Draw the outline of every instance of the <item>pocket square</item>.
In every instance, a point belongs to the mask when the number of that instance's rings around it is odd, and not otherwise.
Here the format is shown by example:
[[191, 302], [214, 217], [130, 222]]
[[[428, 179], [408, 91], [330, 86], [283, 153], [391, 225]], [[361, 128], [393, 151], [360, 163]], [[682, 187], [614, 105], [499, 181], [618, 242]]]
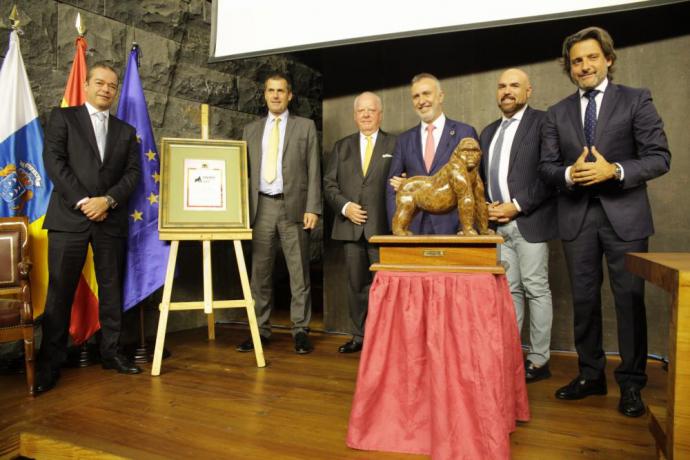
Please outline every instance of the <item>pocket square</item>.
[[391, 154], [384, 154], [383, 153], [382, 158], [391, 158], [394, 156]]

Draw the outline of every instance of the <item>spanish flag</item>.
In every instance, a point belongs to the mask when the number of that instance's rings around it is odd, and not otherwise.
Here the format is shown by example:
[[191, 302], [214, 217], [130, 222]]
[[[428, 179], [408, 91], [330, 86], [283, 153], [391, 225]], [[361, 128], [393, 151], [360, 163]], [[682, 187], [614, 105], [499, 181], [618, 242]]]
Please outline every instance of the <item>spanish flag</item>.
[[[70, 334], [74, 343], [78, 345], [84, 342], [101, 328], [98, 317], [98, 288], [95, 274], [92, 250], [90, 246], [74, 298], [71, 313]], [[83, 36], [79, 36], [76, 40], [76, 50], [61, 106], [65, 107], [82, 105], [86, 101], [84, 86], [87, 74], [86, 56], [87, 42]]]

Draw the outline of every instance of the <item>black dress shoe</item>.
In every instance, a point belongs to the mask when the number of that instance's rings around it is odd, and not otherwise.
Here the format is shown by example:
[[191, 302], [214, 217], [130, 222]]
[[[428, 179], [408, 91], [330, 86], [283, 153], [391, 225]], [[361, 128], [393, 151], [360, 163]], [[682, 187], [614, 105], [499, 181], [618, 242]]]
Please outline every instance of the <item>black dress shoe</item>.
[[295, 339], [295, 352], [298, 354], [307, 354], [313, 352], [313, 347], [311, 343], [308, 338], [307, 334], [304, 332], [298, 332], [295, 336], [294, 341]]
[[640, 390], [635, 388], [627, 388], [625, 389], [621, 389], [621, 396], [618, 409], [623, 415], [630, 417], [638, 417], [642, 415], [646, 412], [645, 406], [642, 400]]
[[551, 374], [549, 368], [548, 361], [539, 367], [534, 366], [534, 365], [531, 361], [527, 360], [526, 362], [525, 375], [527, 383], [531, 383], [542, 380], [550, 378]]
[[361, 351], [363, 344], [362, 342], [355, 342], [351, 340], [339, 347], [338, 350], [339, 353], [353, 353]]
[[[254, 344], [251, 336], [249, 338], [240, 344], [236, 346], [236, 351], [241, 352], [249, 352], [254, 350]], [[270, 339], [260, 336], [260, 340], [263, 346], [268, 345]]]
[[115, 355], [114, 357], [110, 358], [102, 358], [102, 369], [115, 369], [118, 373], [127, 374], [137, 374], [142, 372], [141, 368], [140, 368], [134, 364], [129, 360], [123, 356], [119, 355]]
[[566, 400], [576, 400], [584, 398], [591, 395], [607, 395], [607, 390], [606, 379], [602, 376], [601, 378], [594, 380], [586, 380], [578, 376], [567, 385], [557, 390], [555, 394], [556, 398]]
[[54, 388], [56, 384], [59, 379], [60, 375], [59, 371], [50, 371], [48, 372], [41, 372], [37, 373], [35, 386], [34, 389], [34, 393], [37, 394], [44, 393]]

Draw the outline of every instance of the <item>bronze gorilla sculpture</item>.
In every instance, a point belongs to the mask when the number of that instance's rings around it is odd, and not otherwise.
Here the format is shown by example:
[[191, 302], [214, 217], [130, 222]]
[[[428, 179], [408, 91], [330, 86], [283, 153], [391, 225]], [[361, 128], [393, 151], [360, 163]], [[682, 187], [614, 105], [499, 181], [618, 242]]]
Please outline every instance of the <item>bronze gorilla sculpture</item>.
[[405, 236], [414, 234], [407, 229], [413, 218], [420, 210], [438, 214], [445, 213], [457, 207], [460, 224], [458, 235], [494, 234], [488, 227], [488, 209], [485, 200], [484, 185], [479, 173], [479, 166], [482, 154], [479, 144], [475, 139], [467, 137], [461, 140], [447, 164], [433, 176], [414, 176], [403, 180], [396, 194], [396, 210], [392, 224], [393, 235]]

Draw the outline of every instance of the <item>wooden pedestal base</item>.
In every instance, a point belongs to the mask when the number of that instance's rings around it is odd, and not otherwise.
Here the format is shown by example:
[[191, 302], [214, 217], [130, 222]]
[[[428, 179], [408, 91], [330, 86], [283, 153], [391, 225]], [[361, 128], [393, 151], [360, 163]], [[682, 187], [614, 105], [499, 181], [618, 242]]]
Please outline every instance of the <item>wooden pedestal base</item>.
[[479, 272], [499, 274], [505, 274], [505, 268], [500, 264], [499, 253], [499, 245], [503, 242], [503, 238], [495, 235], [487, 236], [422, 235], [408, 236], [377, 236], [371, 238], [369, 242], [380, 245], [380, 263], [371, 265], [371, 270], [437, 272]]

